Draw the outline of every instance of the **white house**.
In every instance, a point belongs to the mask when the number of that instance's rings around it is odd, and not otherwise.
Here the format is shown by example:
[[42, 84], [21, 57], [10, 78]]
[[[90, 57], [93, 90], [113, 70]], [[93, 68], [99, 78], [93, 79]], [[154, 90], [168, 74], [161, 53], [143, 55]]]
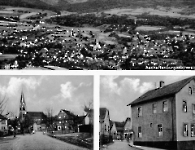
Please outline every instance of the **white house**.
[[7, 124], [8, 126], [7, 122], [7, 118], [1, 115], [0, 116], [0, 131], [3, 132], [7, 132], [8, 128], [8, 127]]
[[106, 108], [100, 108], [99, 124], [99, 133], [100, 135], [104, 135], [109, 136], [110, 134], [110, 119], [109, 110]]

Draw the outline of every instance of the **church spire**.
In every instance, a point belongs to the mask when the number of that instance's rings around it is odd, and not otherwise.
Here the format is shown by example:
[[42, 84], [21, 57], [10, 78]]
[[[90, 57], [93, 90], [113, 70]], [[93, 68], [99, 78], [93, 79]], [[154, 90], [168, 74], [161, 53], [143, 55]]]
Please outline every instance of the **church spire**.
[[20, 100], [20, 107], [19, 120], [22, 122], [24, 119], [25, 114], [26, 116], [26, 104], [24, 94], [22, 90]]

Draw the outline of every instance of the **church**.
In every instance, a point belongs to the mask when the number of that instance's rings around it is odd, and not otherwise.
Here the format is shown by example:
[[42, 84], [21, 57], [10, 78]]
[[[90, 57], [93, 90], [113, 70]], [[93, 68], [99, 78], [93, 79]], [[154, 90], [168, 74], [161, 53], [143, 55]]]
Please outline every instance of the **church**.
[[21, 129], [29, 127], [35, 131], [41, 131], [46, 129], [46, 125], [47, 117], [43, 112], [29, 111], [27, 111], [27, 108], [25, 100], [24, 94], [25, 93], [21, 92], [20, 102], [19, 111], [19, 117], [18, 117], [20, 124]]

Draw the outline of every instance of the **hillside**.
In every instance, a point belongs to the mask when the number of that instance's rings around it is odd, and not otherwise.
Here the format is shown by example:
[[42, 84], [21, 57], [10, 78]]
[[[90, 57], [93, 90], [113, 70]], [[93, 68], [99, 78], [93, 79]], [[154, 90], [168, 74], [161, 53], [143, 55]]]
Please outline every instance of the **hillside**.
[[141, 7], [150, 7], [154, 8], [158, 6], [173, 7], [187, 7], [191, 8], [195, 7], [195, 1], [193, 0], [135, 0], [86, 0], [11, 0], [7, 1], [3, 0], [0, 0], [0, 5], [9, 5], [16, 6], [29, 7], [43, 9], [62, 10], [73, 11], [80, 12], [84, 12], [99, 11], [112, 8], [121, 7], [130, 7], [134, 8]]
[[32, 8], [45, 9], [50, 9], [55, 10], [55, 7], [53, 7], [50, 5], [39, 0], [0, 0], [0, 5], [11, 6], [26, 7]]

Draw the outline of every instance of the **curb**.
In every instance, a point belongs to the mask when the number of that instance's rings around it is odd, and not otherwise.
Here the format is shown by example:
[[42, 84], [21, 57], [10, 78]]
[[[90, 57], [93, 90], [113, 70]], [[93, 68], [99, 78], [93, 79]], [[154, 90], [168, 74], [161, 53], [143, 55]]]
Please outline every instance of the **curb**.
[[139, 150], [145, 150], [134, 145], [128, 144], [129, 146], [135, 148]]

